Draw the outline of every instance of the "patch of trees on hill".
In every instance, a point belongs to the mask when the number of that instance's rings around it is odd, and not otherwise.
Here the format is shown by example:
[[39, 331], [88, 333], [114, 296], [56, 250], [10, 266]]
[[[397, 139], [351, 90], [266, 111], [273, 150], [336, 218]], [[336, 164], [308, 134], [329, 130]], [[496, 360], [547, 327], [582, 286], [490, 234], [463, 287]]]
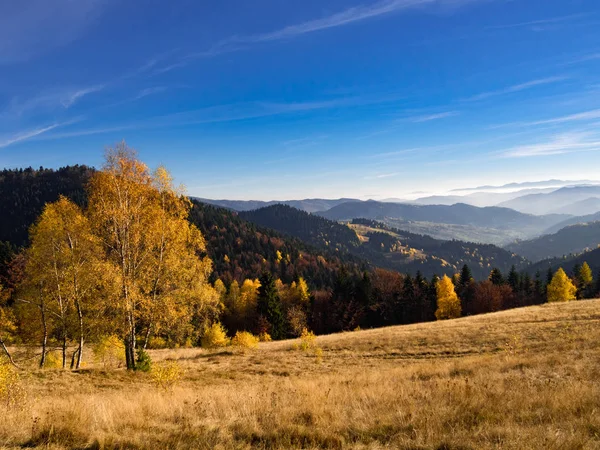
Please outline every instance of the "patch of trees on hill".
[[25, 169], [4, 170], [0, 171], [0, 210], [2, 214], [0, 222], [0, 241], [5, 241], [17, 246], [22, 246], [27, 243], [29, 226], [37, 219], [46, 203], [55, 201], [62, 195], [81, 206], [86, 202], [86, 196], [84, 186], [95, 169], [82, 165], [75, 165], [60, 168], [56, 170], [41, 167], [37, 170], [30, 167]]
[[339, 254], [350, 254], [370, 262], [373, 266], [415, 274], [419, 272], [428, 277], [446, 274], [452, 276], [466, 263], [470, 266], [476, 279], [485, 279], [494, 266], [506, 272], [513, 265], [519, 267], [525, 264], [525, 260], [499, 247], [489, 244], [478, 244], [459, 241], [445, 241], [388, 227], [377, 221], [366, 219], [354, 219], [351, 223], [357, 225], [363, 225], [372, 230], [365, 233], [362, 242], [355, 230], [343, 224], [284, 205], [273, 205], [256, 210], [240, 213], [241, 217], [260, 225], [300, 239], [305, 242], [323, 249], [333, 249]]
[[207, 242], [207, 253], [213, 261], [214, 273], [212, 278], [218, 278], [228, 285], [234, 280], [240, 284], [246, 279], [256, 279], [266, 271], [286, 283], [290, 283], [302, 276], [314, 288], [325, 288], [333, 285], [336, 274], [342, 266], [354, 274], [368, 268], [366, 263], [352, 256], [316, 250], [298, 239], [291, 238], [244, 220], [236, 212], [194, 201], [189, 220], [200, 229]]

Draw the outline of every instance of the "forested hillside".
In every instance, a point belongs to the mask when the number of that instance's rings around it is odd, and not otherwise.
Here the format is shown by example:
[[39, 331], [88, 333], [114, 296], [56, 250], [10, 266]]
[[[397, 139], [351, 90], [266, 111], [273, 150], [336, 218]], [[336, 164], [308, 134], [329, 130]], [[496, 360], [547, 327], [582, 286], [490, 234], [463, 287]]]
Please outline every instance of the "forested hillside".
[[476, 279], [485, 279], [493, 267], [507, 272], [513, 265], [519, 267], [525, 264], [524, 259], [494, 245], [469, 243], [460, 241], [445, 241], [388, 227], [378, 222], [366, 219], [356, 219], [348, 226], [283, 205], [275, 205], [256, 210], [240, 213], [241, 217], [258, 224], [298, 238], [307, 243], [326, 249], [335, 249], [339, 254], [348, 253], [365, 259], [375, 266], [415, 275], [419, 271], [426, 276], [458, 273], [463, 265], [468, 264]]
[[[245, 279], [256, 279], [265, 270], [288, 283], [301, 276], [307, 280], [312, 288], [324, 288], [332, 285], [337, 270], [345, 264], [348, 271], [354, 273], [367, 268], [367, 264], [355, 257], [341, 255], [313, 248], [300, 241], [254, 225], [238, 217], [236, 213], [223, 208], [207, 205], [195, 200], [189, 218], [202, 232], [207, 242], [207, 254], [213, 260], [214, 270], [213, 278], [220, 278], [227, 283], [236, 280], [241, 283]], [[40, 215], [45, 204], [56, 201], [62, 194], [80, 206], [87, 202], [85, 185], [95, 169], [76, 165], [53, 170], [41, 168], [37, 170], [31, 168], [14, 170], [5, 170], [0, 173], [0, 209], [2, 216], [0, 223], [0, 280], [6, 276], [8, 262], [16, 250], [27, 243], [29, 228]]]
[[241, 282], [245, 279], [258, 278], [264, 271], [268, 271], [288, 284], [300, 276], [308, 280], [312, 287], [321, 288], [332, 286], [337, 272], [343, 265], [352, 272], [367, 268], [367, 264], [352, 256], [326, 251], [319, 251], [299, 240], [253, 224], [241, 218], [234, 212], [194, 200], [190, 219], [202, 232], [207, 242], [207, 253], [213, 261], [215, 278], [219, 278], [227, 284], [234, 280]]
[[543, 236], [530, 240], [524, 241], [520, 241], [507, 245], [506, 249], [523, 256], [533, 262], [549, 258], [554, 258], [581, 253], [587, 250], [592, 250], [596, 248], [600, 245], [600, 222], [591, 222], [582, 224], [572, 225], [564, 228], [553, 234]]
[[84, 186], [94, 169], [81, 165], [74, 165], [61, 168], [56, 170], [43, 168], [35, 169], [31, 168], [11, 170], [1, 170], [0, 175], [0, 210], [2, 215], [0, 222], [0, 241], [6, 241], [18, 246], [24, 245], [28, 238], [28, 230], [30, 226], [40, 214], [46, 202], [55, 202], [61, 194], [81, 205], [85, 202]]

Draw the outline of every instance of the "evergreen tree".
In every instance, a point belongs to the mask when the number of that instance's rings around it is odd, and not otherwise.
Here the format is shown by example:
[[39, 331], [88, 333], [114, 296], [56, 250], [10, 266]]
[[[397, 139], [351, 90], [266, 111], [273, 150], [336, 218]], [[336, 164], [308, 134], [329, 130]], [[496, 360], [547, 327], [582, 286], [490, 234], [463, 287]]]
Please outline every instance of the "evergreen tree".
[[260, 286], [258, 290], [257, 311], [258, 315], [264, 317], [268, 322], [270, 326], [270, 334], [273, 339], [281, 339], [285, 338], [285, 321], [281, 306], [281, 302], [277, 290], [274, 277], [271, 273], [265, 272], [260, 279]]
[[519, 291], [519, 276], [514, 265], [513, 265], [510, 270], [508, 277], [508, 283], [515, 294]]
[[462, 268], [459, 280], [459, 285], [463, 287], [464, 287], [468, 286], [472, 279], [473, 279], [471, 271], [467, 264], [465, 264]]
[[404, 282], [402, 291], [401, 322], [405, 324], [414, 322], [414, 319], [416, 307], [416, 298], [413, 279], [410, 275], [406, 275]]
[[498, 285], [503, 285], [505, 282], [504, 278], [501, 272], [498, 268], [494, 268], [491, 272], [488, 279], [495, 285], [500, 286]]

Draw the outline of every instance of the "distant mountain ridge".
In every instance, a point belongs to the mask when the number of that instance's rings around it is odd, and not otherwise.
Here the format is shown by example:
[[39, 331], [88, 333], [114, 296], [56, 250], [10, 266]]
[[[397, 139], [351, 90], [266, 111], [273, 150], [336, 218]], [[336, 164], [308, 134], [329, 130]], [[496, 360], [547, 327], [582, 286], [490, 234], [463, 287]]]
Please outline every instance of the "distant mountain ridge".
[[502, 229], [513, 228], [527, 228], [544, 229], [570, 217], [563, 215], [536, 216], [529, 214], [524, 214], [508, 208], [496, 207], [477, 207], [461, 203], [452, 205], [420, 205], [385, 203], [373, 201], [359, 202], [354, 201], [340, 204], [326, 211], [316, 213], [331, 220], [350, 220], [355, 218], [380, 219], [387, 217], [401, 218], [405, 220], [464, 225], [470, 225]]
[[319, 211], [326, 210], [345, 202], [358, 200], [349, 198], [331, 199], [319, 199], [283, 200], [262, 201], [256, 200], [217, 200], [194, 197], [198, 201], [209, 204], [226, 208], [237, 211], [248, 211], [278, 204], [286, 205], [311, 213]]
[[273, 205], [261, 209], [239, 213], [240, 217], [256, 224], [300, 239], [309, 244], [341, 254], [350, 254], [370, 262], [374, 266], [415, 274], [418, 270], [425, 275], [444, 274], [453, 275], [465, 264], [469, 265], [477, 278], [486, 278], [493, 265], [506, 272], [512, 265], [520, 266], [526, 263], [524, 259], [496, 246], [457, 241], [444, 241], [388, 227], [381, 223], [365, 219], [358, 219], [347, 225], [340, 224], [317, 215], [307, 213], [285, 205]]
[[[548, 214], [561, 208], [565, 208], [572, 204], [596, 197], [600, 197], [600, 186], [576, 186], [572, 187], [564, 187], [549, 193], [532, 194], [519, 197], [515, 199], [500, 203], [499, 206], [513, 209], [517, 211], [540, 215]], [[589, 213], [593, 213], [597, 211], [589, 211]]]
[[544, 235], [531, 240], [516, 242], [506, 246], [506, 249], [523, 256], [533, 262], [535, 262], [545, 259], [560, 257], [572, 254], [578, 254], [588, 250], [596, 249], [600, 244], [600, 221], [583, 224], [579, 224], [573, 225], [563, 228], [554, 234]]

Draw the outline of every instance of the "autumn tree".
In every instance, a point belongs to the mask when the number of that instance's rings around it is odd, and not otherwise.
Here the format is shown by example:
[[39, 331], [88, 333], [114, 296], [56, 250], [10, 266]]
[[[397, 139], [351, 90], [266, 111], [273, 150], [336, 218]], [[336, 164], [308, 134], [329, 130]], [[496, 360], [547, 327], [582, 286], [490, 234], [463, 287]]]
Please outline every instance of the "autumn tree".
[[16, 328], [13, 315], [11, 310], [5, 306], [5, 292], [3, 287], [0, 283], [0, 347], [12, 365], [17, 366], [12, 357], [12, 356], [7, 347], [7, 340], [10, 335], [16, 331]]
[[587, 262], [585, 262], [580, 266], [576, 268], [575, 274], [575, 278], [577, 290], [578, 298], [586, 298], [592, 295], [591, 291], [590, 293], [593, 283], [593, 274], [591, 269]]
[[576, 300], [576, 295], [577, 289], [573, 283], [568, 277], [562, 268], [559, 268], [557, 272], [554, 275], [551, 282], [547, 288], [547, 296], [548, 302], [564, 302]]
[[[41, 309], [44, 329], [48, 329], [48, 323], [52, 322], [62, 349], [62, 367], [66, 367], [68, 342], [74, 336], [77, 343], [77, 350], [73, 357], [73, 366], [77, 368], [81, 367], [86, 330], [87, 317], [95, 307], [93, 300], [98, 296], [93, 292], [98, 286], [104, 272], [100, 258], [101, 251], [98, 239], [93, 235], [88, 221], [79, 207], [63, 196], [57, 202], [47, 204], [38, 220], [31, 229], [30, 235], [31, 245], [29, 249], [24, 285], [29, 294], [20, 299]], [[38, 295], [45, 297], [45, 301], [35, 299]]]
[[446, 274], [441, 280], [439, 280], [436, 286], [437, 300], [437, 308], [435, 315], [438, 320], [451, 319], [461, 317], [461, 303], [456, 293], [451, 279]]
[[180, 319], [189, 318], [191, 308], [200, 315], [208, 298], [213, 305], [217, 295], [207, 280], [211, 270], [211, 260], [198, 257], [205, 249], [205, 243], [200, 231], [187, 220], [191, 205], [181, 190], [174, 188], [169, 173], [161, 167], [153, 174], [145, 164], [138, 160], [135, 152], [122, 143], [106, 152], [106, 162], [102, 170], [93, 175], [88, 186], [89, 205], [88, 209], [93, 231], [102, 241], [106, 258], [111, 268], [110, 275], [118, 293], [112, 299], [111, 307], [121, 315], [120, 328], [124, 337], [127, 369], [135, 369], [135, 355], [138, 333], [143, 326], [146, 338], [154, 330], [160, 330], [161, 325], [180, 323]]

